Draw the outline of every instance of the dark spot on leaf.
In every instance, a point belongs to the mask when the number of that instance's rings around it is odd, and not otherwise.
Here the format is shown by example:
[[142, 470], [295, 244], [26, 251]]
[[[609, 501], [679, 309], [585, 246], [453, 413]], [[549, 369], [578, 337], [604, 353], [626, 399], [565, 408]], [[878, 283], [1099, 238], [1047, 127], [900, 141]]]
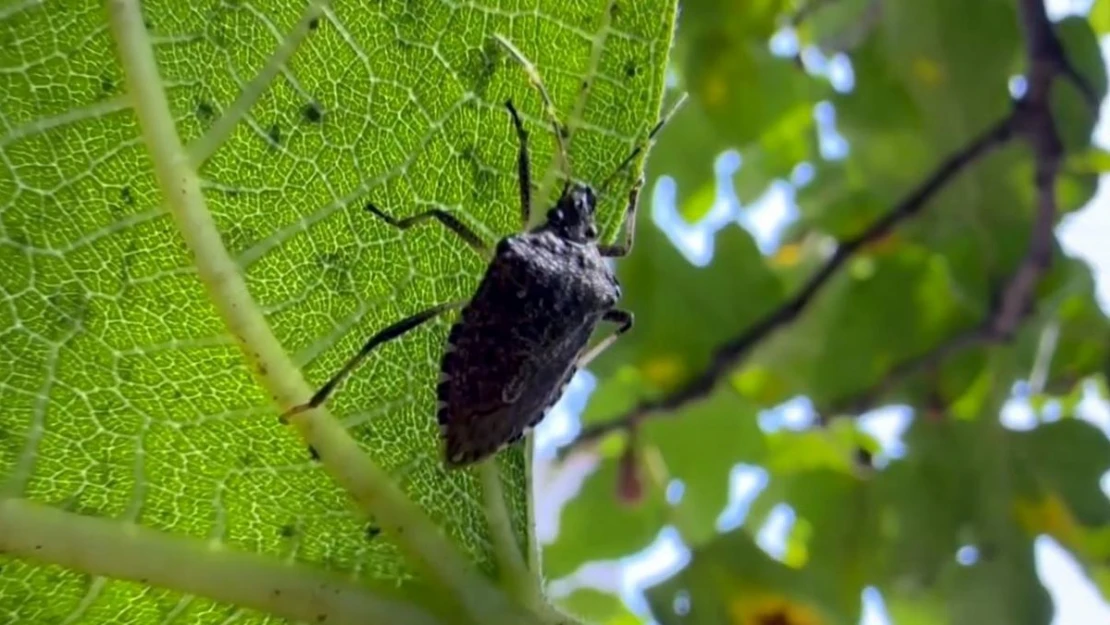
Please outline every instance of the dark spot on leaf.
[[273, 589], [272, 594], [275, 597], [280, 597], [282, 593], [280, 589]]
[[243, 467], [250, 467], [254, 465], [255, 458], [253, 454], [247, 453], [242, 455], [238, 458]]
[[40, 550], [44, 547], [40, 544], [38, 545], [36, 545], [34, 549], [37, 551], [38, 550]]
[[143, 577], [138, 580], [141, 584], [147, 584], [149, 583], [149, 579], [145, 577]]
[[107, 76], [102, 76], [101, 79], [100, 86], [101, 90], [105, 93], [110, 93], [114, 91], [116, 86], [115, 81], [111, 78]]
[[319, 255], [316, 259], [323, 281], [332, 292], [344, 296], [354, 296], [354, 291], [349, 262], [342, 253], [335, 251]]
[[474, 49], [470, 52], [465, 73], [472, 79], [473, 91], [479, 95], [486, 95], [487, 88], [501, 61], [503, 52], [499, 44], [492, 38], [487, 38], [480, 49]]
[[120, 192], [120, 197], [123, 202], [128, 205], [134, 205], [135, 201], [131, 190], [129, 186], [124, 186]]
[[319, 18], [312, 18], [308, 23], [309, 30], [316, 31], [319, 26]]
[[861, 466], [868, 467], [872, 467], [873, 457], [869, 451], [859, 446], [856, 450], [856, 460]]
[[[259, 233], [256, 229], [246, 226], [235, 224], [228, 228], [225, 237], [225, 243], [232, 255], [241, 253], [253, 245], [253, 243], [259, 239]], [[238, 192], [227, 191], [227, 195], [231, 198], [237, 197]]]
[[305, 105], [302, 109], [301, 113], [304, 120], [310, 123], [320, 123], [323, 116], [323, 111], [317, 103], [313, 102]]
[[260, 363], [258, 367], [258, 371], [259, 375], [264, 376], [268, 375], [268, 366], [264, 363]]
[[611, 22], [615, 22], [619, 16], [623, 13], [623, 8], [619, 3], [615, 2], [610, 6], [610, 18]]
[[477, 155], [476, 147], [469, 143], [461, 150], [460, 155], [469, 165], [474, 186], [472, 196], [477, 201], [488, 201], [492, 200], [492, 192], [494, 191], [492, 181], [493, 173], [483, 166]]
[[281, 141], [281, 129], [279, 124], [275, 123], [270, 125], [267, 131], [267, 136], [272, 146], [280, 145]]
[[638, 69], [634, 61], [631, 60], [625, 63], [624, 69], [624, 73], [627, 78], [632, 78], [636, 76], [638, 72]]
[[320, 455], [316, 448], [310, 445], [308, 449], [310, 457], [313, 461], [320, 461]]
[[316, 617], [317, 622], [322, 623], [326, 621], [327, 619], [327, 615], [325, 614], [320, 614]]
[[794, 625], [791, 621], [789, 617], [785, 612], [779, 610], [769, 614], [760, 615], [757, 620], [758, 625]]
[[283, 526], [279, 529], [279, 533], [281, 537], [286, 539], [294, 537], [296, 534], [296, 528], [292, 525], [288, 524]]
[[376, 539], [381, 533], [381, 528], [372, 524], [367, 526], [366, 533], [366, 537], [368, 541], [372, 541]]
[[197, 103], [195, 112], [199, 120], [206, 122], [212, 120], [215, 114], [215, 110], [212, 104], [203, 100]]
[[148, 18], [144, 18], [143, 23], [145, 28], [149, 31], [153, 31], [154, 27], [152, 21]]
[[44, 315], [49, 321], [50, 327], [57, 332], [50, 338], [56, 338], [78, 327], [88, 320], [94, 311], [93, 306], [93, 301], [80, 285], [76, 283], [67, 283], [47, 297], [47, 307]]

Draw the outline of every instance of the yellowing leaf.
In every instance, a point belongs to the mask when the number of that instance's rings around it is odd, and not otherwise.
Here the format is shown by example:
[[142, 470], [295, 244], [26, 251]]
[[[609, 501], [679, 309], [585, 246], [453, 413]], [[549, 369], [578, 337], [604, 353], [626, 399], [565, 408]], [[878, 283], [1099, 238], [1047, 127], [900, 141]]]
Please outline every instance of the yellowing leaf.
[[732, 385], [740, 395], [751, 399], [764, 406], [776, 404], [786, 399], [789, 389], [789, 385], [768, 368], [756, 365], [746, 367], [731, 376]]
[[823, 625], [827, 622], [815, 609], [781, 594], [753, 592], [746, 589], [742, 594], [731, 599], [728, 604], [730, 623], [734, 625]]
[[790, 267], [795, 265], [800, 262], [804, 255], [803, 252], [804, 248], [802, 243], [788, 243], [780, 247], [771, 257], [772, 264], [782, 267]]
[[945, 79], [944, 69], [940, 64], [933, 60], [926, 57], [919, 57], [913, 61], [912, 68], [913, 74], [920, 80], [929, 86], [935, 87], [940, 85]]
[[1044, 499], [1037, 501], [1021, 498], [1015, 502], [1015, 514], [1020, 525], [1028, 532], [1033, 535], [1046, 533], [1055, 537], [1065, 543], [1071, 543], [1079, 536], [1079, 529], [1071, 513], [1061, 498], [1054, 493], [1049, 493]]
[[705, 106], [708, 108], [714, 108], [724, 103], [727, 99], [728, 85], [723, 76], [719, 74], [712, 74], [702, 84], [701, 96]]
[[673, 357], [659, 356], [645, 362], [640, 366], [643, 377], [654, 386], [664, 390], [672, 388], [681, 381], [686, 373], [686, 368], [680, 359]]

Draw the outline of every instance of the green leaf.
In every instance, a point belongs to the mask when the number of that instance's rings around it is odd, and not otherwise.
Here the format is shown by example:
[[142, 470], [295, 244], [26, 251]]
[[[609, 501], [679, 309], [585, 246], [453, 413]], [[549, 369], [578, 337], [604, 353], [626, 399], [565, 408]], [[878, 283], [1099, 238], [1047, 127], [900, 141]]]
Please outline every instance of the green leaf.
[[1095, 32], [1099, 35], [1104, 35], [1110, 32], [1110, 0], [1095, 0], [1089, 14], [1091, 25]]
[[[201, 163], [202, 201], [278, 343], [316, 387], [334, 373], [372, 333], [427, 306], [466, 297], [475, 286], [485, 261], [435, 222], [401, 233], [362, 210], [369, 201], [398, 218], [442, 206], [490, 240], [520, 229], [516, 139], [502, 102], [511, 97], [527, 120], [537, 181], [554, 158], [548, 123], [524, 71], [490, 37], [500, 32], [533, 60], [564, 119], [573, 111], [596, 42], [602, 44], [596, 75], [620, 78], [595, 81], [571, 150], [576, 177], [601, 182], [657, 119], [674, 16], [673, 1], [622, 3], [618, 12], [601, 0], [585, 3], [547, 2], [512, 16], [489, 3], [339, 3], [321, 12], [313, 3], [143, 3], [141, 9], [176, 131]], [[160, 85], [148, 82], [129, 96], [119, 46], [105, 17], [133, 5], [15, 3], [0, 8], [0, 155], [0, 291], [6, 304], [0, 313], [0, 487], [4, 493], [92, 517], [151, 528], [335, 572], [357, 582], [409, 587], [420, 575], [389, 536], [363, 517], [292, 430], [279, 423], [276, 404], [308, 399], [292, 368], [270, 369], [265, 355], [239, 351], [252, 337], [228, 331], [167, 205], [149, 152], [174, 148], [141, 133], [151, 128], [135, 111]], [[435, 372], [451, 320], [442, 318], [378, 349], [327, 404], [356, 441], [487, 575], [495, 566], [478, 480], [473, 471], [445, 472], [440, 461], [435, 420]], [[264, 622], [267, 616], [200, 598], [5, 556], [0, 573], [0, 607], [19, 622], [116, 622], [125, 611], [130, 622]], [[526, 488], [523, 453], [518, 445], [499, 458], [518, 544], [526, 544]], [[615, 188], [599, 210], [608, 241], [615, 237], [626, 193]], [[224, 143], [211, 134], [228, 119], [234, 120]], [[258, 382], [299, 392], [274, 398]]]
[[1092, 147], [1085, 151], [1077, 154], [1070, 155], [1066, 160], [1065, 165], [1065, 170], [1069, 172], [1102, 174], [1110, 171], [1110, 151], [1096, 147]]
[[[640, 370], [649, 388], [668, 390], [708, 365], [711, 353], [721, 342], [736, 335], [779, 302], [783, 290], [778, 278], [767, 268], [765, 259], [749, 233], [737, 225], [727, 225], [715, 235], [713, 260], [708, 266], [698, 267], [689, 262], [654, 223], [647, 219], [640, 222], [636, 236], [636, 253], [617, 267], [624, 294], [621, 304], [637, 315], [635, 329], [591, 364], [591, 370], [598, 376], [600, 386], [620, 366], [635, 366]], [[588, 421], [597, 420], [597, 413], [591, 406], [583, 418]]]
[[[876, 287], [885, 283], [890, 291], [847, 289], [847, 278], [837, 277], [786, 337], [775, 338], [754, 361], [780, 384], [833, 405], [875, 388], [894, 366], [928, 354], [986, 319], [1001, 288], [1025, 258], [1033, 226], [1035, 199], [1033, 162], [1024, 147], [1013, 143], [967, 166], [934, 195], [919, 215], [901, 223], [895, 232], [870, 247], [848, 270], [887, 278], [866, 281]], [[849, 157], [842, 162], [817, 164], [815, 179], [797, 195], [803, 219], [797, 231], [827, 233], [841, 239], [855, 236], [868, 224], [890, 212], [937, 167], [1010, 112], [1002, 79], [1016, 71], [1024, 54], [1012, 3], [985, 2], [972, 5], [908, 3], [883, 12], [874, 33], [855, 49], [852, 58], [858, 89], [835, 98], [839, 131], [852, 143]], [[1081, 339], [1086, 332], [1104, 336], [1106, 321], [1069, 259], [1056, 247], [1052, 266], [1037, 291], [1037, 321], [1052, 324], [1058, 310], [1068, 321], [1058, 323], [1066, 355], [1050, 360], [1050, 379], [1073, 382], [1098, 369], [1104, 341]], [[945, 359], [938, 374], [913, 376], [873, 400], [893, 399], [919, 405], [939, 389], [945, 398], [963, 398], [983, 369], [984, 352], [975, 348]], [[1059, 29], [1069, 55], [1100, 94], [1105, 87], [1105, 72], [1093, 38], [1084, 21], [1064, 20]], [[1058, 181], [1059, 215], [1080, 208], [1093, 196], [1098, 178], [1081, 164]], [[1067, 124], [1087, 123], [1070, 131], [1073, 154], [1090, 154], [1090, 108], [1072, 97]], [[1015, 356], [1022, 367], [1032, 367], [1043, 325], [1023, 330]], [[986, 37], [971, 24], [990, 24], [993, 35]], [[1063, 78], [1056, 83], [1061, 90], [1074, 89]], [[899, 310], [889, 308], [912, 300], [918, 303]]]
[[633, 503], [626, 503], [618, 498], [619, 463], [614, 460], [604, 462], [586, 478], [579, 493], [561, 511], [558, 536], [554, 543], [544, 547], [543, 558], [545, 573], [553, 579], [570, 575], [587, 562], [620, 558], [636, 552], [648, 546], [668, 520], [668, 511], [663, 488], [648, 477], [644, 479], [643, 499]]
[[788, 623], [792, 625], [845, 625], [858, 622], [858, 618], [838, 611], [822, 580], [816, 578], [806, 569], [794, 569], [776, 561], [760, 549], [748, 533], [741, 529], [721, 536], [712, 543], [694, 551], [691, 563], [675, 576], [647, 589], [645, 593], [655, 618], [664, 625], [709, 625], [719, 623]]
[[713, 162], [723, 150], [738, 149], [744, 156], [743, 174], [746, 182], [757, 171], [763, 183], [743, 196], [755, 197], [771, 178], [787, 176], [796, 164], [818, 154], [811, 107], [831, 90], [825, 80], [807, 74], [796, 60], [774, 56], [769, 49], [769, 42], [788, 6], [783, 0], [762, 0], [741, 3], [718, 0], [697, 0], [683, 5], [683, 22], [677, 37], [673, 63], [682, 88], [689, 90], [691, 101], [673, 122], [673, 128], [661, 134], [658, 147], [648, 169], [649, 180], [665, 174], [674, 177], [677, 187], [676, 201], [682, 207], [692, 195], [715, 183]]
[[834, 2], [816, 1], [799, 2], [799, 11], [802, 15], [801, 23], [797, 25], [801, 42], [812, 42], [828, 52], [851, 50], [861, 37], [865, 36], [868, 29], [869, 17], [876, 8], [866, 0], [845, 0]]
[[570, 613], [586, 619], [589, 623], [597, 625], [639, 625], [643, 623], [642, 619], [632, 613], [618, 596], [589, 588], [581, 588], [559, 601], [561, 607]]
[[1073, 79], [1065, 77], [1055, 82], [1052, 88], [1051, 103], [1058, 132], [1068, 152], [1086, 149], [1097, 121], [1099, 112], [1097, 102], [1101, 102], [1107, 91], [1107, 74], [1103, 63], [1098, 40], [1088, 20], [1075, 16], [1063, 20], [1056, 25], [1056, 33], [1064, 49], [1068, 63], [1092, 91], [1091, 95], [1096, 101], [1091, 103]]
[[[698, 545], [716, 536], [716, 520], [728, 504], [730, 471], [737, 463], [758, 463], [764, 456], [764, 440], [758, 427], [756, 407], [727, 388], [722, 388], [705, 399], [692, 403], [669, 419], [652, 421], [645, 424], [628, 443], [636, 446], [645, 485], [645, 498], [633, 507], [617, 497], [620, 455], [604, 456], [599, 468], [587, 478], [580, 493], [563, 508], [558, 539], [544, 552], [545, 567], [554, 576], [570, 573], [588, 561], [608, 559], [636, 552], [648, 546], [666, 524], [674, 525], [688, 545]], [[598, 389], [610, 395], [601, 402], [607, 406], [620, 405], [614, 399], [623, 391], [635, 389], [636, 381], [627, 374]], [[666, 491], [672, 480], [680, 480], [684, 486], [678, 502], [667, 502]]]

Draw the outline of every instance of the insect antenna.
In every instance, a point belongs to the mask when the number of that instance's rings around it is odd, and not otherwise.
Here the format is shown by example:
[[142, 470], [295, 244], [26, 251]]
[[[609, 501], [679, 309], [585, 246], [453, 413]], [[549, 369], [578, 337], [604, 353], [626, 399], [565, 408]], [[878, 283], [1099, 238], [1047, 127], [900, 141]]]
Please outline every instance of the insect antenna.
[[651, 130], [646, 139], [638, 144], [632, 151], [608, 177], [603, 182], [599, 188], [599, 194], [603, 193], [610, 183], [632, 163], [636, 157], [648, 147], [659, 132], [673, 117], [685, 103], [688, 98], [688, 94], [683, 92], [669, 110]]
[[566, 178], [567, 185], [572, 177], [571, 165], [564, 135], [564, 130], [559, 121], [552, 99], [547, 91], [537, 70], [524, 54], [505, 38], [498, 33], [492, 36], [504, 47], [524, 69], [532, 85], [539, 93], [544, 105], [544, 112], [552, 124], [559, 154]]

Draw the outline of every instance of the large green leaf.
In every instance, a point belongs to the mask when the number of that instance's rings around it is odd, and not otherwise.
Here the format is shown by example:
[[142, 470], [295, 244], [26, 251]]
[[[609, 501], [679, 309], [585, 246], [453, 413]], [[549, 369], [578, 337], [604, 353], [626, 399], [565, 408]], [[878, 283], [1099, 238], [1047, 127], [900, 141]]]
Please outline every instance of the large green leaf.
[[[434, 222], [401, 234], [362, 210], [369, 201], [399, 218], [439, 205], [491, 239], [520, 229], [514, 134], [502, 102], [511, 97], [527, 118], [536, 180], [552, 161], [554, 143], [524, 71], [490, 37], [503, 33], [536, 64], [562, 116], [569, 116], [590, 67], [592, 45], [602, 43], [595, 81], [571, 153], [576, 177], [600, 182], [656, 120], [674, 15], [673, 2], [596, 2], [543, 2], [519, 13], [497, 3], [338, 3], [310, 21], [301, 14], [310, 3], [143, 2], [142, 10], [177, 130], [185, 144], [206, 136], [245, 91], [262, 89], [257, 101], [201, 169], [205, 200], [218, 229], [278, 340], [318, 386], [374, 331], [430, 305], [464, 297], [474, 289], [484, 261]], [[166, 210], [101, 3], [30, 3], [8, 0], [0, 6], [0, 264], [0, 402], [0, 480], [4, 494], [323, 567], [358, 579], [404, 583], [416, 574], [391, 541], [371, 528], [292, 431], [279, 423], [272, 399], [255, 382], [273, 372], [250, 371], [211, 303], [173, 220]], [[359, 443], [484, 571], [492, 571], [494, 560], [474, 473], [445, 471], [439, 460], [434, 416], [436, 368], [449, 323], [445, 318], [378, 350], [328, 404]], [[0, 609], [19, 622], [159, 622], [222, 623], [234, 607], [6, 557], [0, 564]], [[524, 542], [526, 487], [520, 447], [502, 454], [501, 465], [519, 540]], [[607, 239], [615, 236], [625, 190], [614, 188], [601, 209]], [[261, 85], [248, 84], [285, 45], [296, 53]], [[237, 622], [262, 622], [266, 616], [244, 612]]]

